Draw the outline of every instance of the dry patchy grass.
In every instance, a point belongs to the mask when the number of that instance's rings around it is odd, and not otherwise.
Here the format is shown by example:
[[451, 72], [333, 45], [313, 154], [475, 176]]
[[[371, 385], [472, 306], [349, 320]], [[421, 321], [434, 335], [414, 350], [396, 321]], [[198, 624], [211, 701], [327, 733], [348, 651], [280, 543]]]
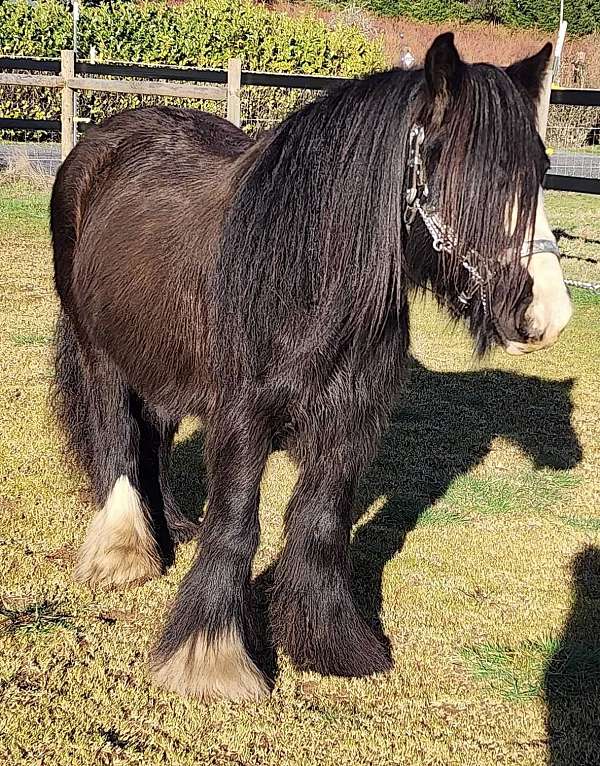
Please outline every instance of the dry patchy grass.
[[[600, 513], [598, 509], [600, 302], [578, 292], [575, 318], [555, 349], [519, 360], [498, 354], [482, 365], [473, 363], [468, 342], [426, 302], [414, 310], [414, 364], [410, 384], [379, 455], [364, 481], [352, 547], [357, 598], [368, 615], [379, 617], [392, 645], [396, 666], [389, 676], [362, 680], [326, 678], [295, 672], [282, 655], [272, 699], [261, 705], [216, 704], [210, 708], [154, 689], [146, 674], [146, 648], [191, 559], [192, 545], [180, 550], [176, 566], [165, 577], [125, 592], [93, 593], [71, 580], [73, 557], [92, 512], [82, 477], [67, 470], [47, 404], [53, 323], [56, 312], [46, 220], [47, 196], [26, 185], [0, 185], [0, 561], [0, 761], [9, 765], [167, 764], [328, 765], [340, 764], [537, 765], [571, 766], [597, 763], [598, 677], [599, 578], [594, 567], [600, 544]], [[296, 474], [284, 453], [273, 453], [264, 478], [261, 508], [263, 538], [255, 569], [260, 572], [275, 558], [280, 542], [282, 513]], [[185, 507], [201, 506], [204, 488], [199, 450], [201, 439], [193, 423], [185, 423], [176, 445], [174, 472], [178, 495]], [[551, 222], [586, 240], [600, 240], [597, 199], [550, 195]], [[575, 253], [597, 252], [597, 246], [578, 239], [568, 240]]]

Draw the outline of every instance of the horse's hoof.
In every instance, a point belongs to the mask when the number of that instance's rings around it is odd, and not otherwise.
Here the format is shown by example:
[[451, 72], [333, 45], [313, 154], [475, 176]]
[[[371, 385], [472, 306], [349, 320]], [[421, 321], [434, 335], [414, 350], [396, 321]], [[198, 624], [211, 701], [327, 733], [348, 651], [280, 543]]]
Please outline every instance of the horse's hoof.
[[158, 649], [151, 663], [151, 673], [156, 684], [163, 688], [181, 695], [194, 697], [206, 703], [223, 700], [256, 702], [269, 697], [270, 691], [264, 676], [248, 655], [236, 630], [232, 630], [208, 642], [203, 633], [193, 635], [171, 655], [163, 660]]
[[270, 614], [275, 642], [286, 651], [296, 668], [318, 672], [323, 675], [330, 675], [346, 677], [362, 677], [390, 671], [394, 665], [389, 651], [358, 613], [348, 594], [344, 595], [334, 610], [320, 609], [318, 603], [311, 603], [310, 597], [291, 593], [289, 598], [279, 596], [272, 600]]
[[352, 642], [343, 646], [337, 641], [328, 644], [324, 641], [321, 645], [321, 651], [311, 651], [307, 653], [305, 646], [287, 648], [288, 653], [294, 665], [300, 670], [313, 671], [325, 676], [356, 677], [367, 677], [382, 673], [386, 673], [393, 669], [393, 662], [389, 653], [383, 645], [374, 637], [362, 635], [357, 639], [356, 635]]

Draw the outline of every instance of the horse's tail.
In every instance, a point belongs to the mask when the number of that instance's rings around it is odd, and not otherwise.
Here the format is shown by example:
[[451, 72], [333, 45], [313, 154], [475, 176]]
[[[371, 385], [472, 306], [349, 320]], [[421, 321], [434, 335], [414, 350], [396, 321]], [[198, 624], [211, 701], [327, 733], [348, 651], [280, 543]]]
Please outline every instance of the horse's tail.
[[54, 263], [55, 286], [64, 308], [69, 309], [72, 270], [74, 254], [79, 237], [81, 224], [93, 186], [100, 183], [114, 153], [114, 147], [109, 140], [98, 140], [94, 135], [87, 137], [75, 147], [59, 168], [53, 187], [50, 206], [50, 224], [52, 236]]
[[109, 164], [113, 150], [109, 144], [86, 137], [70, 154], [59, 169], [52, 191], [50, 213], [56, 289], [61, 301], [61, 308], [56, 327], [55, 342], [55, 371], [52, 401], [55, 414], [67, 438], [69, 448], [79, 464], [90, 475], [93, 471], [94, 452], [93, 413], [96, 396], [90, 371], [93, 360], [86, 357], [81, 336], [81, 326], [71, 294], [72, 271], [82, 222], [93, 185], [100, 183]]
[[93, 433], [91, 427], [92, 419], [93, 393], [91, 389], [89, 377], [86, 373], [86, 362], [76, 334], [73, 322], [67, 313], [62, 309], [57, 322], [55, 338], [55, 369], [52, 401], [54, 413], [65, 436], [69, 451], [78, 463], [89, 475], [92, 471], [94, 455]]

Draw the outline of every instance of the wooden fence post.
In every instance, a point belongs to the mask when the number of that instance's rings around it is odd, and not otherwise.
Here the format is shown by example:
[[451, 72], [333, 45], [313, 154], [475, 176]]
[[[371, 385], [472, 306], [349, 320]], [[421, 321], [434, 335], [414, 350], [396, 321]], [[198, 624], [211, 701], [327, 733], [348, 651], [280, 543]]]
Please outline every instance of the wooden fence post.
[[553, 72], [552, 66], [549, 66], [545, 74], [539, 98], [537, 122], [538, 124], [538, 132], [544, 143], [546, 139], [547, 126], [552, 88]]
[[239, 128], [241, 124], [241, 102], [240, 98], [241, 80], [241, 63], [240, 59], [229, 59], [228, 64], [227, 89], [227, 119]]
[[61, 124], [61, 156], [63, 161], [74, 147], [75, 141], [75, 91], [67, 84], [75, 75], [75, 53], [71, 50], [63, 50], [61, 53], [61, 76], [64, 81], [62, 89]]

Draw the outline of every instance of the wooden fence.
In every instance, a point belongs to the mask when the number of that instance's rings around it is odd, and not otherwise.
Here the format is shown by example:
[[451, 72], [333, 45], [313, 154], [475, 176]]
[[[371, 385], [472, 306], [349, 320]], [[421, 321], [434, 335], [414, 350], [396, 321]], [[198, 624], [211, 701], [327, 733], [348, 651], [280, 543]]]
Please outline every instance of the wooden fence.
[[[62, 158], [71, 150], [76, 140], [75, 94], [79, 91], [100, 91], [112, 93], [164, 96], [222, 101], [226, 103], [228, 120], [239, 126], [241, 122], [241, 108], [240, 91], [242, 86], [259, 86], [317, 91], [330, 89], [344, 82], [343, 78], [320, 76], [242, 71], [240, 60], [230, 59], [227, 70], [211, 70], [177, 67], [104, 63], [92, 63], [76, 60], [73, 51], [63, 51], [60, 60], [46, 59], [0, 57], [0, 85], [61, 89], [62, 94], [61, 121], [0, 118], [0, 129], [60, 131]], [[600, 194], [600, 179], [548, 173], [544, 185], [549, 189]], [[551, 89], [548, 103], [586, 107], [600, 107], [600, 90], [578, 89]]]

